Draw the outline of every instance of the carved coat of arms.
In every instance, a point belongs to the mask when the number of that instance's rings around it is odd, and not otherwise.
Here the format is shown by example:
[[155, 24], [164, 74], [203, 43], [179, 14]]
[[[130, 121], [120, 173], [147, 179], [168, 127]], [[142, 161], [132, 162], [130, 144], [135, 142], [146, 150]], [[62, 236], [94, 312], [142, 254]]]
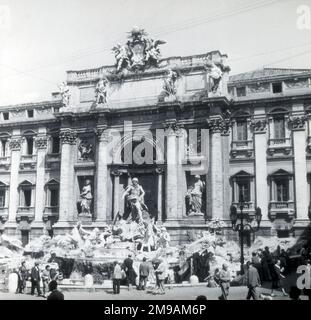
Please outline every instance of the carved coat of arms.
[[134, 27], [130, 33], [129, 38], [126, 44], [122, 46], [119, 44], [112, 49], [115, 55], [116, 61], [116, 72], [118, 73], [125, 69], [132, 71], [143, 70], [149, 67], [157, 67], [160, 60], [161, 55], [158, 46], [165, 43], [164, 41], [151, 39], [148, 35], [144, 30], [137, 27]]

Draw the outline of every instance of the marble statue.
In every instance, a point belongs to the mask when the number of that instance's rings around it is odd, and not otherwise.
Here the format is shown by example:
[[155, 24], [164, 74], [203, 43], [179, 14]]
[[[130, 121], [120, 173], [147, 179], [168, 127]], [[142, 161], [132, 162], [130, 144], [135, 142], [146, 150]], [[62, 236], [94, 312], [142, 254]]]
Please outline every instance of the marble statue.
[[167, 77], [164, 81], [163, 89], [166, 96], [175, 96], [177, 92], [176, 87], [176, 83], [178, 76], [176, 72], [169, 68]]
[[93, 197], [92, 192], [91, 185], [91, 181], [88, 179], [86, 179], [80, 195], [80, 199], [78, 202], [78, 207], [80, 208], [79, 212], [80, 210], [79, 216], [83, 216], [90, 217], [92, 216], [91, 211], [91, 205]]
[[206, 64], [209, 72], [209, 80], [211, 84], [211, 86], [210, 91], [213, 93], [217, 93], [218, 89], [219, 89], [219, 85], [222, 78], [223, 73], [220, 67], [215, 64], [212, 60], [208, 60], [210, 61]]
[[95, 89], [96, 97], [96, 104], [107, 104], [107, 93], [109, 82], [107, 78], [101, 78], [97, 84]]
[[151, 64], [157, 66], [160, 60], [161, 56], [160, 50], [158, 46], [161, 44], [165, 44], [165, 42], [160, 40], [155, 40], [148, 38], [147, 37], [146, 42], [147, 43], [145, 61]]
[[69, 106], [70, 98], [70, 89], [66, 82], [62, 82], [59, 87], [61, 96], [62, 98], [62, 103], [63, 107], [67, 107]]
[[189, 202], [189, 209], [190, 207], [188, 214], [191, 215], [204, 215], [201, 211], [202, 205], [202, 196], [205, 186], [204, 182], [201, 180], [199, 175], [196, 175], [194, 184], [191, 186], [187, 193], [186, 198]]
[[93, 149], [93, 145], [84, 140], [82, 141], [81, 141], [78, 147], [79, 154], [79, 158], [81, 159], [86, 160], [92, 159], [94, 154]]
[[126, 46], [125, 45], [121, 46], [122, 45], [118, 44], [111, 50], [114, 52], [116, 61], [116, 69], [117, 73], [121, 71], [122, 69], [127, 67], [129, 64], [130, 63], [128, 50]]
[[138, 220], [138, 221], [142, 221], [142, 211], [143, 209], [147, 209], [146, 205], [144, 203], [144, 198], [145, 192], [141, 185], [139, 185], [137, 177], [132, 179], [132, 184], [127, 187], [122, 197], [127, 201], [131, 209], [131, 217], [133, 221]]

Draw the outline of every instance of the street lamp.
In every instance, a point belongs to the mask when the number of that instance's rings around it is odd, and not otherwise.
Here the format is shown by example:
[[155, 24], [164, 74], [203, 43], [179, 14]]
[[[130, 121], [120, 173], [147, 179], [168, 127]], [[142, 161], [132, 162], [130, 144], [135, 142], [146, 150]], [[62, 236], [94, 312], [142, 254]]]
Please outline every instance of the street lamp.
[[[254, 233], [259, 230], [262, 217], [261, 210], [259, 207], [256, 207], [255, 214], [255, 219], [257, 223], [257, 228], [253, 228], [249, 222], [244, 223], [244, 220], [248, 221], [249, 217], [248, 213], [243, 213], [243, 211], [245, 204], [244, 198], [242, 195], [240, 198], [239, 205], [240, 213], [237, 212], [237, 208], [236, 207], [232, 205], [230, 209], [230, 218], [232, 226], [232, 228], [234, 231], [239, 233], [240, 241], [240, 246], [241, 254], [240, 258], [241, 270], [241, 274], [245, 273], [244, 272], [244, 238], [243, 240], [244, 231], [247, 230], [251, 233]], [[239, 223], [237, 223], [238, 221], [239, 219]]]

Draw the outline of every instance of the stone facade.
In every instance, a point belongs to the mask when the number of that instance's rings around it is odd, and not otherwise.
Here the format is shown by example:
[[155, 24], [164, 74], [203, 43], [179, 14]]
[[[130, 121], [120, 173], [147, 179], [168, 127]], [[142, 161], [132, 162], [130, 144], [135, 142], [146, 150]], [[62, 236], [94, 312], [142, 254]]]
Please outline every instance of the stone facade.
[[[145, 201], [151, 215], [167, 227], [175, 243], [189, 241], [190, 234], [205, 230], [207, 221], [214, 218], [222, 219], [228, 224], [227, 235], [231, 238], [229, 215], [231, 204], [238, 206], [241, 195], [245, 201], [245, 210], [253, 220], [256, 206], [261, 208], [263, 217], [262, 226], [258, 234], [299, 235], [308, 224], [311, 172], [311, 115], [311, 70], [269, 69], [229, 77], [230, 68], [226, 64], [226, 55], [213, 51], [203, 55], [152, 60], [150, 64], [123, 67], [107, 66], [95, 69], [67, 72], [68, 103], [64, 104], [60, 96], [53, 93], [53, 100], [40, 103], [1, 107], [0, 135], [1, 143], [0, 172], [0, 231], [21, 237], [24, 243], [41, 234], [44, 227], [52, 234], [63, 234], [81, 219], [86, 228], [101, 227], [126, 211], [122, 194], [135, 175], [146, 192]], [[205, 188], [202, 194], [202, 215], [189, 215], [187, 211], [186, 195], [195, 175], [199, 175]], [[85, 218], [78, 216], [77, 205], [85, 180], [89, 180], [92, 196], [91, 217]], [[96, 86], [100, 79], [107, 79], [104, 104], [96, 101]], [[170, 85], [174, 86], [174, 97], [167, 93]], [[171, 74], [176, 74], [173, 83], [168, 82]], [[85, 149], [81, 150], [81, 140]], [[196, 139], [191, 138], [193, 131]]]

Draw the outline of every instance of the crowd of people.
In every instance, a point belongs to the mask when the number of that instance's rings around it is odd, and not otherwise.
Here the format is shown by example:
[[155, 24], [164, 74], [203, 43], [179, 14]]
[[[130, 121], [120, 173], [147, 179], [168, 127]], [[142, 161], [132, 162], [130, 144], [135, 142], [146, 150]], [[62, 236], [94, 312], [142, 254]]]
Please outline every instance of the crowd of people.
[[[244, 276], [242, 277], [244, 282], [248, 288], [248, 292], [246, 298], [248, 300], [252, 298], [255, 300], [264, 299], [271, 299], [275, 296], [275, 292], [281, 292], [281, 296], [296, 296], [295, 292], [297, 288], [293, 287], [286, 292], [286, 277], [291, 273], [290, 257], [287, 251], [278, 246], [276, 251], [272, 253], [268, 247], [264, 248], [252, 253], [249, 261], [245, 264], [243, 272]], [[208, 283], [207, 287], [220, 287], [221, 291], [220, 300], [226, 300], [229, 294], [231, 275], [227, 265], [223, 263], [221, 270], [218, 268], [215, 269], [213, 274], [205, 278]], [[299, 252], [299, 264], [310, 265], [310, 249], [308, 246], [304, 246]], [[270, 286], [271, 292], [267, 295], [259, 294], [258, 290], [264, 284], [268, 289]], [[310, 292], [306, 294], [310, 296]]]
[[64, 295], [57, 289], [58, 285], [57, 281], [61, 276], [57, 271], [48, 264], [45, 266], [44, 270], [41, 270], [40, 265], [38, 261], [36, 261], [33, 267], [29, 271], [26, 266], [26, 261], [22, 261], [18, 269], [14, 270], [17, 275], [18, 279], [16, 291], [17, 294], [26, 294], [26, 282], [30, 280], [31, 284], [31, 289], [30, 294], [34, 295], [36, 291], [38, 297], [43, 297], [48, 299], [46, 300], [64, 300]]
[[157, 259], [156, 261], [152, 261], [148, 262], [145, 256], [139, 266], [139, 274], [137, 274], [133, 267], [133, 261], [132, 256], [130, 253], [127, 258], [121, 263], [117, 261], [114, 262], [114, 267], [112, 279], [113, 281], [113, 294], [120, 294], [120, 285], [122, 281], [125, 283], [128, 288], [128, 290], [132, 290], [133, 286], [136, 286], [137, 290], [146, 290], [147, 284], [148, 279], [152, 272], [154, 273], [155, 277], [155, 286], [152, 291], [153, 294], [165, 294], [165, 290], [164, 283], [169, 280], [168, 273], [168, 267], [164, 259]]

